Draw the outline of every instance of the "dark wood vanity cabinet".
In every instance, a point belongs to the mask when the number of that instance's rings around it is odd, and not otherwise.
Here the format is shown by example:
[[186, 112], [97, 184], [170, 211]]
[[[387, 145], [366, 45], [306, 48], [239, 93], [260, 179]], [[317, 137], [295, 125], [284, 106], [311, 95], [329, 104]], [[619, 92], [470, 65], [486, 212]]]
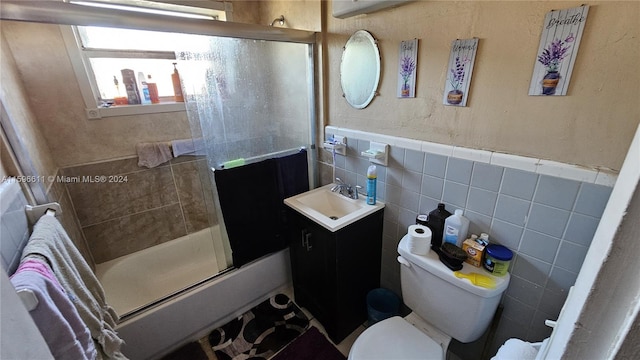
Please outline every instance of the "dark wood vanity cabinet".
[[367, 320], [366, 296], [369, 291], [380, 286], [383, 213], [382, 209], [335, 232], [331, 232], [320, 225], [289, 208], [292, 221], [290, 236], [290, 252], [295, 300], [298, 305], [306, 308], [325, 328], [332, 341], [337, 344]]

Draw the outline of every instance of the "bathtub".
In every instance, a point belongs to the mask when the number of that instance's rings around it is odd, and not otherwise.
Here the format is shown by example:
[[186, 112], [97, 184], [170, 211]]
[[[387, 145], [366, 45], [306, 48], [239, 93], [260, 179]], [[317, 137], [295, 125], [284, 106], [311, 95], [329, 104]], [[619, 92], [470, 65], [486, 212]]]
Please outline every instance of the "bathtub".
[[[181, 292], [186, 285], [180, 281], [186, 280], [189, 285], [218, 272], [215, 260], [208, 248], [211, 244], [211, 238], [207, 233], [177, 239], [139, 253], [128, 255], [97, 266], [96, 272], [105, 289], [107, 300], [118, 312], [138, 309], [159, 294], [175, 294], [169, 299], [149, 306], [126, 317], [118, 325], [116, 329], [125, 343], [121, 351], [130, 359], [157, 359], [184, 344], [201, 338], [217, 327], [245, 312], [270, 296], [290, 289], [292, 283], [288, 249], [271, 254], [236, 269], [232, 269]], [[167, 272], [165, 264], [176, 261], [182, 265], [178, 269]]]
[[181, 291], [190, 286], [212, 277], [220, 271], [214, 251], [214, 237], [220, 237], [218, 225], [155, 246], [96, 265], [96, 275], [104, 287], [106, 299], [120, 317], [124, 316], [166, 297]]

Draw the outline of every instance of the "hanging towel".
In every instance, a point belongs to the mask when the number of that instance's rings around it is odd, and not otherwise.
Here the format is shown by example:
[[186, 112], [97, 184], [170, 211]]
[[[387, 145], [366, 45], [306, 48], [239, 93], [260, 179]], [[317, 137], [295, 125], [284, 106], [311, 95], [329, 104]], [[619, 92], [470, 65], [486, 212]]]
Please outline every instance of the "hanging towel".
[[54, 274], [75, 307], [80, 317], [90, 331], [98, 354], [97, 359], [127, 359], [120, 351], [123, 342], [114, 331], [118, 317], [114, 310], [106, 302], [103, 288], [98, 280], [58, 220], [52, 216], [42, 216], [34, 227], [33, 232], [22, 254], [23, 259], [33, 255], [41, 255], [49, 263]]
[[228, 169], [218, 170], [214, 172], [215, 181], [222, 213], [232, 252], [233, 264], [238, 267], [260, 257], [285, 248], [288, 236], [286, 210], [283, 200], [287, 197], [309, 190], [307, 159], [307, 154], [304, 150], [299, 153], [279, 158], [272, 158], [258, 162]]
[[38, 301], [37, 307], [29, 312], [46, 342], [53, 356], [58, 360], [93, 360], [98, 356], [89, 330], [80, 317], [77, 311], [55, 278], [46, 265], [34, 260], [27, 260], [20, 265], [16, 272], [10, 279], [16, 290], [27, 289], [35, 295]]
[[153, 168], [172, 159], [173, 158], [170, 143], [166, 142], [153, 142], [149, 143], [139, 143], [136, 145], [136, 149], [138, 156], [138, 166], [142, 167]]
[[274, 159], [277, 171], [279, 196], [278, 211], [280, 215], [280, 223], [286, 232], [290, 222], [288, 215], [289, 213], [288, 207], [284, 203], [284, 199], [305, 192], [309, 190], [308, 164], [307, 157], [307, 151], [303, 149], [298, 153]]
[[286, 241], [280, 228], [279, 215], [277, 211], [279, 199], [276, 169], [273, 159], [266, 160], [229, 169], [216, 170], [214, 174], [220, 205], [232, 252], [232, 258], [234, 266], [239, 267], [262, 256], [286, 248]]
[[204, 140], [201, 138], [194, 139], [188, 139], [174, 140], [170, 143], [173, 151], [173, 156], [176, 157], [183, 155], [206, 155]]
[[278, 179], [279, 193], [281, 200], [282, 200], [309, 190], [308, 164], [307, 159], [307, 151], [303, 149], [300, 152], [274, 159], [276, 164]]

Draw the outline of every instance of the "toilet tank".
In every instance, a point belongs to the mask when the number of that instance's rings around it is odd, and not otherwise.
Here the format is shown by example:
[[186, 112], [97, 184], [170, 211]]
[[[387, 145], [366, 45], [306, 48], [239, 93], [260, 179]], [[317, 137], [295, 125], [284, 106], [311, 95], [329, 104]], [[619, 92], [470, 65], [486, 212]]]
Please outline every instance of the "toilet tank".
[[474, 285], [468, 280], [463, 278], [457, 278], [450, 269], [440, 262], [437, 254], [432, 249], [425, 255], [412, 254], [409, 250], [408, 243], [408, 235], [404, 235], [398, 246], [400, 257], [406, 259], [401, 266], [401, 284], [404, 303], [420, 317], [444, 333], [461, 342], [466, 343], [474, 341], [481, 337], [490, 324], [501, 298], [509, 283], [510, 277], [509, 273], [502, 277], [494, 277], [483, 269], [464, 263], [461, 272], [466, 273], [476, 272], [493, 277], [496, 281], [496, 287], [492, 289], [485, 288]]

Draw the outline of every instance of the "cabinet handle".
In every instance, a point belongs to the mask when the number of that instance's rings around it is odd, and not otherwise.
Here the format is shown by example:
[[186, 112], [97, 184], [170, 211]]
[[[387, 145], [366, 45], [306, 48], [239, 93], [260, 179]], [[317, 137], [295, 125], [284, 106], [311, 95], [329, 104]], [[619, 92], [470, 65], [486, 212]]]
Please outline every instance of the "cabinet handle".
[[310, 242], [312, 235], [312, 233], [306, 233], [305, 236], [306, 243], [306, 247], [307, 251], [311, 251], [312, 250], [312, 246]]
[[307, 242], [308, 240], [306, 236], [307, 235], [307, 231], [306, 229], [302, 229], [301, 232], [301, 244], [303, 248], [306, 248], [307, 246]]

